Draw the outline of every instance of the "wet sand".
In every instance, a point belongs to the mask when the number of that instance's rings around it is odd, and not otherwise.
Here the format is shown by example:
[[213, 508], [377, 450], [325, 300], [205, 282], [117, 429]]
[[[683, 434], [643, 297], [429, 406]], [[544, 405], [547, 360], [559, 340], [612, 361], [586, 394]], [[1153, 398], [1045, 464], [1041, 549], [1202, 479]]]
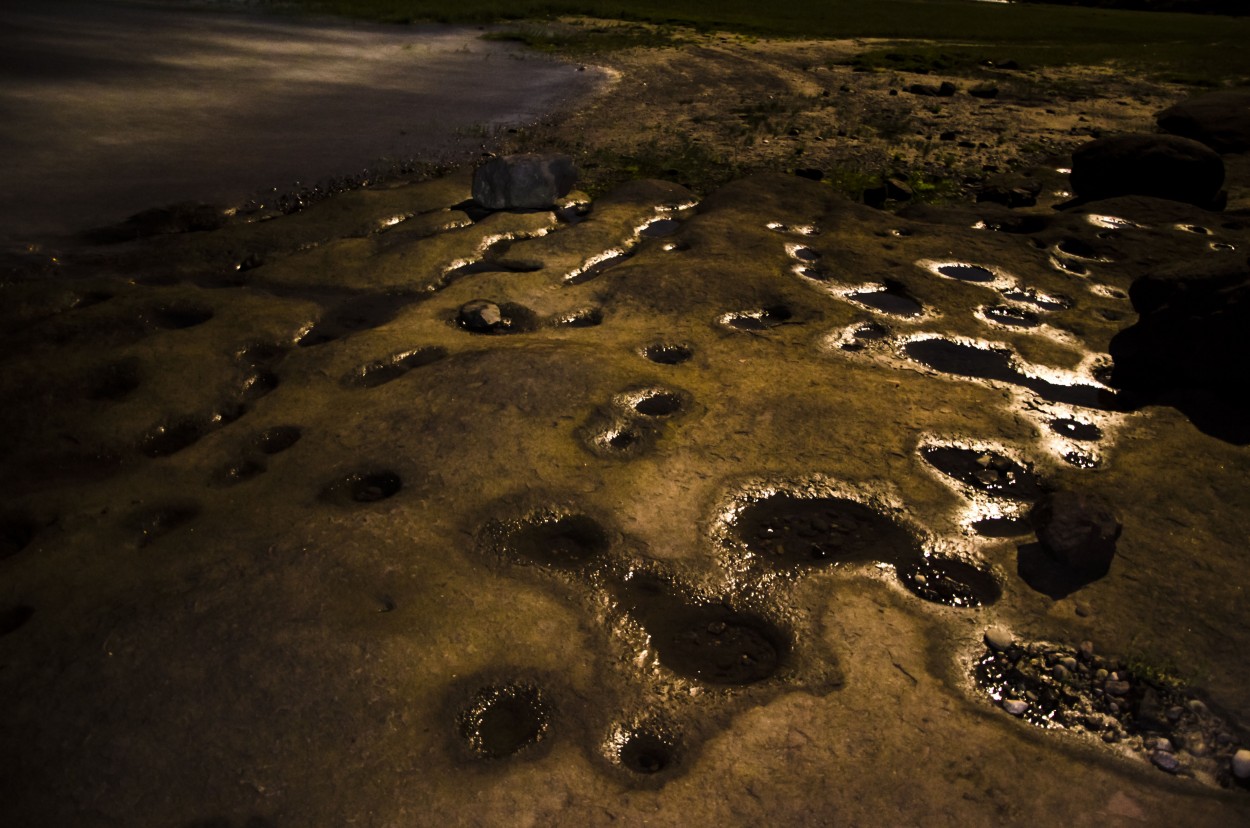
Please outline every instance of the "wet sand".
[[393, 27], [193, 11], [110, 2], [36, 2], [17, 0], [0, 12], [0, 237], [19, 238], [116, 222], [146, 208], [190, 199], [230, 205], [262, 193], [410, 162], [465, 158], [481, 148], [484, 138], [501, 129], [538, 120], [593, 90], [604, 73], [521, 52], [516, 46], [480, 40], [478, 28]]

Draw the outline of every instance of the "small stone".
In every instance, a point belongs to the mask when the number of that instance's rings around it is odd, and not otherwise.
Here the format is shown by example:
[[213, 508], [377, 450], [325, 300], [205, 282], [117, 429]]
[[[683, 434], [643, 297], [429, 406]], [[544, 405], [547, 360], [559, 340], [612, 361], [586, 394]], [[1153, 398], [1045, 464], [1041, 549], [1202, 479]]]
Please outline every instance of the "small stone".
[[478, 299], [466, 303], [460, 307], [458, 314], [458, 321], [461, 327], [467, 330], [481, 333], [493, 331], [500, 327], [503, 321], [502, 312], [498, 305], [486, 300]]
[[1070, 656], [1063, 658], [1060, 662], [1061, 665], [1070, 672], [1074, 672], [1077, 670], [1078, 664], [1077, 660]]
[[1244, 749], [1239, 749], [1233, 756], [1231, 760], [1232, 771], [1235, 777], [1239, 779], [1250, 779], [1250, 750]]
[[1151, 754], [1151, 761], [1157, 767], [1169, 773], [1176, 773], [1180, 768], [1180, 760], [1172, 753], [1158, 750]]
[[1175, 751], [1172, 742], [1166, 738], [1160, 737], [1155, 740], [1154, 745], [1154, 750], [1170, 753], [1174, 753]]
[[1093, 657], [1094, 653], [1094, 646], [1092, 641], [1084, 640], [1080, 644], [1078, 648], [1081, 655], [1088, 659]]
[[993, 650], [997, 652], [1002, 652], [1009, 648], [1014, 641], [1014, 637], [1010, 631], [1001, 626], [993, 626], [986, 630], [984, 636], [985, 643]]
[[1022, 700], [1010, 699], [1012, 700], [1004, 700], [1002, 704], [1003, 709], [1009, 714], [1015, 716], [1022, 716], [1028, 709], [1028, 703]]
[[1204, 702], [1198, 699], [1191, 699], [1187, 704], [1189, 710], [1196, 715], [1202, 716], [1208, 713], [1208, 709]]
[[1104, 689], [1108, 695], [1119, 696], [1127, 695], [1131, 688], [1130, 682], [1111, 679], [1106, 682]]

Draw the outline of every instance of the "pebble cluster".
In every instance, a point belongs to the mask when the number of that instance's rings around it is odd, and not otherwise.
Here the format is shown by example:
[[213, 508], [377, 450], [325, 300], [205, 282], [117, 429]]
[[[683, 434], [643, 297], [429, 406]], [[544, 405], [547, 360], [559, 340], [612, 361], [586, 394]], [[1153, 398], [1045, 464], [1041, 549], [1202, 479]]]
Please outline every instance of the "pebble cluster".
[[1038, 726], [1086, 733], [1148, 759], [1154, 766], [1167, 773], [1194, 778], [1224, 787], [1245, 785], [1250, 773], [1250, 750], [1238, 747], [1248, 743], [1247, 737], [1186, 691], [1183, 683], [1164, 672], [1097, 654], [1089, 640], [1074, 648], [1042, 642], [1020, 642], [1002, 627], [993, 627], [985, 635], [985, 651], [974, 663], [975, 682], [1006, 712]]

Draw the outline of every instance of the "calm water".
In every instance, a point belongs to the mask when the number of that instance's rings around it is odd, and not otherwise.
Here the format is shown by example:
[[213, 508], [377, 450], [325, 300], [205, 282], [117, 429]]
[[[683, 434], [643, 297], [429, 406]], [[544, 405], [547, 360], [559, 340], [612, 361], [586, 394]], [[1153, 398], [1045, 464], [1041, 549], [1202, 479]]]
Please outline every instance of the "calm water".
[[471, 155], [494, 130], [538, 119], [596, 89], [604, 74], [524, 53], [514, 46], [479, 40], [480, 30], [467, 27], [393, 27], [204, 12], [102, 0], [7, 0], [0, 8], [0, 238], [16, 239], [113, 223], [147, 207], [185, 200], [232, 204], [274, 187], [282, 190], [405, 160], [435, 160]]

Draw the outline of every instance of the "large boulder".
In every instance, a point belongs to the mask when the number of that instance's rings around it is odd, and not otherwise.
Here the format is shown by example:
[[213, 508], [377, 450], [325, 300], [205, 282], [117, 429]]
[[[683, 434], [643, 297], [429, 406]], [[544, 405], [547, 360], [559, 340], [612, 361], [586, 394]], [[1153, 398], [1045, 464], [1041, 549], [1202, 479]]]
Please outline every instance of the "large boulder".
[[1071, 183], [1076, 195], [1085, 200], [1095, 200], [1127, 195], [1153, 196], [1207, 206], [1215, 203], [1224, 180], [1224, 163], [1217, 153], [1197, 141], [1172, 135], [1131, 134], [1098, 139], [1079, 147], [1073, 154]]
[[519, 209], [545, 209], [553, 207], [558, 200], [568, 194], [576, 182], [578, 173], [570, 157], [562, 155], [523, 154], [497, 157], [475, 170], [471, 192], [475, 202], [490, 210]]
[[1114, 362], [1110, 384], [1123, 390], [1127, 398], [1138, 404], [1162, 404], [1177, 407], [1203, 432], [1235, 444], [1250, 444], [1250, 405], [1246, 405], [1244, 390], [1250, 383], [1250, 272], [1250, 262], [1240, 257], [1180, 264], [1138, 278], [1130, 289], [1130, 297], [1139, 315], [1137, 323], [1114, 336], [1108, 348]]
[[1250, 150], [1250, 90], [1225, 90], [1206, 94], [1181, 102], [1158, 113], [1155, 118], [1158, 126], [1166, 132], [1198, 141], [1219, 153], [1238, 153]]
[[1057, 491], [1045, 495], [1031, 510], [1029, 518], [1044, 553], [1072, 575], [1090, 579], [1100, 577], [1108, 572], [1115, 553], [1116, 542], [1121, 532], [1121, 525], [1109, 503], [1101, 497], [1089, 492]]

